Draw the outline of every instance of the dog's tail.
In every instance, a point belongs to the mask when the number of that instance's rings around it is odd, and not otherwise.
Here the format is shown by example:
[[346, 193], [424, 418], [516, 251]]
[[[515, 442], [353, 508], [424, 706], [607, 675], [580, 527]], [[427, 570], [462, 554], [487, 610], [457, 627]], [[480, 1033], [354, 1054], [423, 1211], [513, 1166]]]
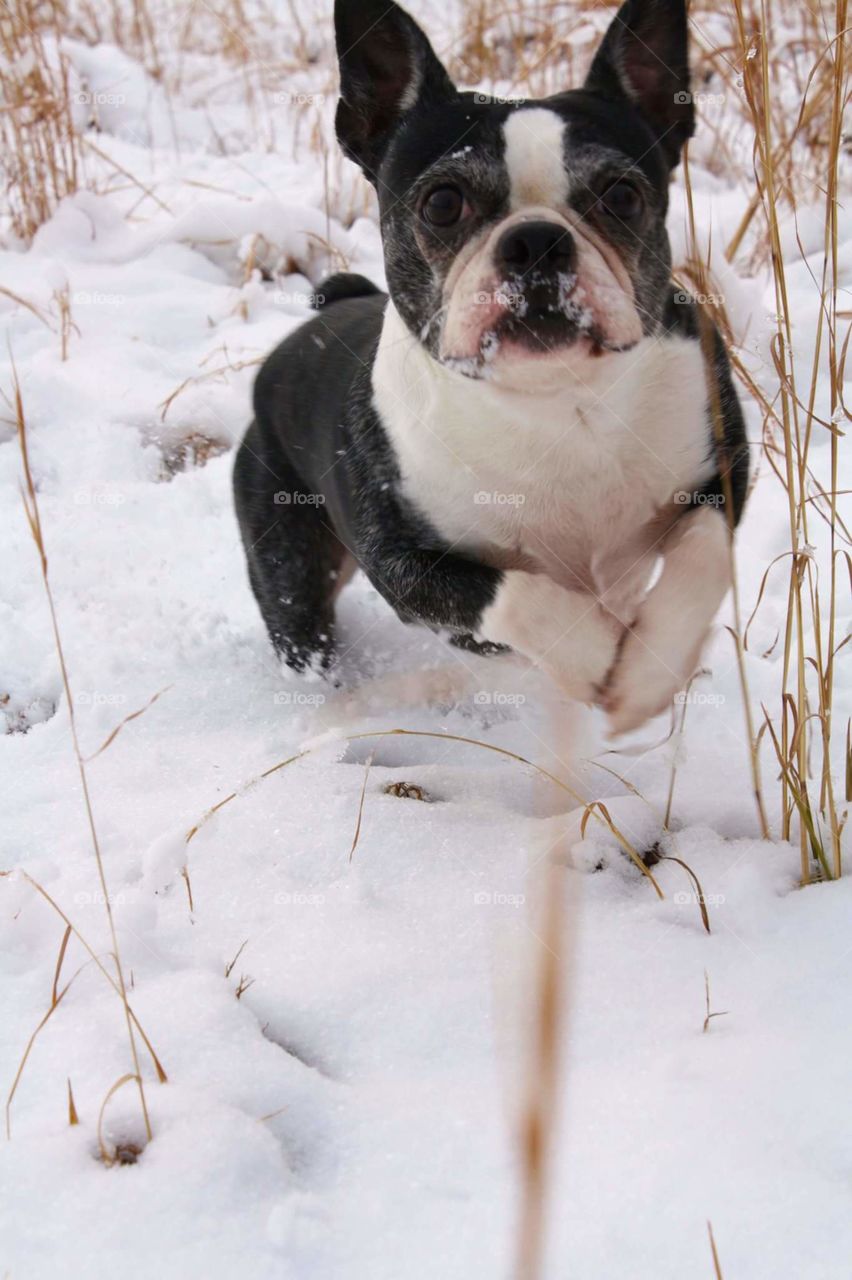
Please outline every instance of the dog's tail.
[[313, 296], [312, 309], [319, 311], [342, 299], [374, 295], [382, 292], [379, 288], [363, 275], [349, 272], [339, 272], [326, 277], [317, 287]]

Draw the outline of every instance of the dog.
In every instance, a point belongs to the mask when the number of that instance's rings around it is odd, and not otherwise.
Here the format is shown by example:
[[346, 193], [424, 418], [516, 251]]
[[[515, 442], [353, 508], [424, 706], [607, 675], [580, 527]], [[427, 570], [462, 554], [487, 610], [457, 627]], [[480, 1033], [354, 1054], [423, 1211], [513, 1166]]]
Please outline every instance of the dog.
[[605, 708], [613, 734], [635, 728], [670, 705], [696, 668], [702, 644], [731, 581], [731, 540], [747, 494], [749, 463], [743, 420], [721, 336], [673, 283], [666, 220], [669, 181], [693, 128], [685, 0], [627, 0], [610, 24], [583, 85], [541, 100], [498, 100], [456, 89], [417, 22], [390, 0], [336, 0], [335, 21], [341, 83], [335, 130], [344, 153], [359, 166], [377, 191], [388, 294], [358, 274], [338, 273], [318, 286], [317, 314], [288, 336], [262, 365], [254, 387], [254, 417], [236, 457], [233, 488], [250, 581], [275, 650], [293, 670], [333, 670], [335, 597], [358, 567], [403, 620], [444, 632], [457, 645], [487, 655], [510, 651], [541, 669], [570, 697]]

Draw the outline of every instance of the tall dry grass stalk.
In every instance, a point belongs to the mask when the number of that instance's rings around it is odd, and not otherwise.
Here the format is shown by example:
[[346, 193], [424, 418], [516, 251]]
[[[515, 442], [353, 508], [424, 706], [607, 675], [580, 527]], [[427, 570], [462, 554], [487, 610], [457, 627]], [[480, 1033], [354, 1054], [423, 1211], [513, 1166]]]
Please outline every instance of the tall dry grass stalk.
[[4, 197], [13, 232], [26, 241], [48, 219], [60, 200], [76, 191], [80, 177], [80, 141], [73, 124], [68, 65], [59, 45], [61, 6], [37, 0], [15, 0], [14, 6], [0, 5], [0, 167], [3, 177]]
[[[838, 204], [843, 112], [849, 97], [850, 68], [847, 56], [848, 0], [822, 4], [818, 39], [808, 46], [811, 63], [796, 124], [780, 144], [775, 134], [779, 94], [768, 5], [762, 0], [757, 11], [745, 11], [743, 0], [734, 0], [745, 99], [754, 134], [754, 175], [771, 265], [776, 314], [772, 353], [777, 385], [764, 432], [786, 497], [790, 543], [788, 599], [779, 705], [764, 709], [765, 722], [781, 769], [781, 834], [786, 840], [798, 834], [802, 883], [842, 874], [841, 838], [843, 822], [832, 773], [833, 698], [836, 658], [844, 641], [837, 641], [838, 560], [849, 555], [838, 545], [838, 453], [842, 419], [850, 416], [841, 399], [845, 345], [838, 316]], [[788, 284], [790, 254], [782, 232], [782, 219], [798, 207], [798, 187], [781, 158], [803, 150], [795, 145], [808, 120], [813, 118], [811, 90], [829, 107], [819, 148], [823, 163], [824, 233], [820, 268], [808, 267], [821, 304], [811, 367], [807, 374], [795, 360], [793, 307]], [[829, 527], [828, 582], [821, 581], [811, 533], [815, 498]], [[826, 435], [829, 451], [828, 475], [821, 475], [814, 442], [817, 435]], [[817, 414], [817, 400], [826, 384], [829, 397], [828, 416]], [[807, 255], [799, 244], [800, 262]]]
[[709, 1241], [716, 1280], [723, 1280], [723, 1274], [711, 1222], [708, 1221], [707, 1225]]
[[[143, 1079], [141, 1072], [134, 1027], [134, 1016], [129, 1004], [118, 938], [98, 832], [90, 792], [86, 762], [79, 741], [74, 704], [63, 644], [48, 571], [48, 560], [36, 489], [30, 465], [26, 421], [20, 387], [13, 365], [14, 393], [17, 431], [23, 465], [24, 481], [22, 492], [29, 528], [39, 556], [39, 563], [48, 605], [54, 641], [69, 713], [69, 723], [73, 750], [79, 774], [87, 822], [111, 938], [111, 952], [115, 967], [115, 978], [123, 1007], [133, 1070], [110, 1088], [101, 1110], [101, 1119], [107, 1102], [119, 1086], [128, 1081], [136, 1081], [147, 1141], [151, 1141], [152, 1133]], [[101, 1148], [105, 1158], [109, 1156], [101, 1141]]]
[[565, 972], [565, 948], [568, 935], [563, 907], [564, 871], [553, 859], [553, 850], [548, 850], [544, 874], [543, 915], [539, 940], [536, 988], [533, 994], [533, 1014], [527, 1087], [521, 1116], [520, 1145], [521, 1192], [514, 1280], [536, 1280], [541, 1275], [545, 1255], [550, 1165], [557, 1127], [560, 1087], [562, 1020]]
[[[529, 925], [535, 957], [529, 1005], [529, 1029], [526, 1039], [527, 1058], [523, 1070], [519, 1140], [519, 1209], [513, 1280], [539, 1280], [545, 1268], [553, 1164], [560, 1119], [564, 1051], [571, 992], [570, 987], [581, 906], [578, 896], [578, 877], [570, 875], [572, 837], [567, 823], [556, 842], [542, 849], [530, 875], [539, 914]], [[562, 715], [552, 716], [551, 745], [560, 761], [573, 760], [576, 747]], [[593, 816], [616, 831], [603, 805], [588, 807], [583, 816], [583, 827]], [[644, 867], [659, 896], [662, 892], [648, 869]]]

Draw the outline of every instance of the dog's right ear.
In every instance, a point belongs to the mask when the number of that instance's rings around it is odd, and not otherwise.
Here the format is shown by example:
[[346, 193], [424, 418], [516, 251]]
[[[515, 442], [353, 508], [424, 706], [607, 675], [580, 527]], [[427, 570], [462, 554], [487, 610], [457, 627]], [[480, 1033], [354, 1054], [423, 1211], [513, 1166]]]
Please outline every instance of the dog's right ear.
[[385, 146], [401, 117], [416, 103], [443, 100], [456, 96], [456, 90], [422, 30], [413, 19], [391, 0], [335, 0], [335, 29], [340, 72], [340, 96], [336, 116], [337, 137], [346, 155], [360, 165], [373, 181]]

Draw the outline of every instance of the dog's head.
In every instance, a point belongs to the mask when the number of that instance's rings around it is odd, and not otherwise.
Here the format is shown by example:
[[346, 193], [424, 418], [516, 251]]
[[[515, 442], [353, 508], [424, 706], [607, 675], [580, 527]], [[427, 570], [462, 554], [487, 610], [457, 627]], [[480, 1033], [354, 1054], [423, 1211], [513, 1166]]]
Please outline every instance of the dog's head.
[[420, 27], [390, 0], [336, 0], [336, 32], [342, 84], [335, 125], [343, 151], [360, 165], [378, 194], [389, 291], [406, 325], [436, 359], [462, 373], [519, 385], [608, 352], [627, 350], [659, 327], [670, 273], [670, 252], [665, 226], [669, 177], [695, 124], [689, 85], [685, 0], [626, 0], [606, 33], [583, 87], [537, 101], [500, 101], [456, 90]]

